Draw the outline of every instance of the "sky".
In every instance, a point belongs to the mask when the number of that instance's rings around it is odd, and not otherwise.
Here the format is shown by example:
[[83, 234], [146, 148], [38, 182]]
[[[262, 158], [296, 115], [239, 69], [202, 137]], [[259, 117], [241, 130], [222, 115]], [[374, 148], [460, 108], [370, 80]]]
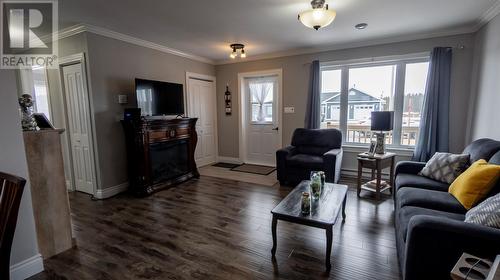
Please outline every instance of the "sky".
[[[393, 93], [393, 79], [395, 71], [395, 66], [388, 65], [390, 66], [381, 66], [358, 68], [351, 68], [349, 71], [349, 88], [355, 87], [357, 89], [376, 97], [380, 97], [391, 96]], [[414, 93], [423, 93], [425, 89], [426, 80], [428, 69], [428, 63], [415, 63], [411, 64], [407, 64], [405, 83], [405, 94]], [[333, 70], [331, 71], [323, 71], [322, 80], [322, 92], [340, 92], [340, 83], [341, 77], [340, 70]]]

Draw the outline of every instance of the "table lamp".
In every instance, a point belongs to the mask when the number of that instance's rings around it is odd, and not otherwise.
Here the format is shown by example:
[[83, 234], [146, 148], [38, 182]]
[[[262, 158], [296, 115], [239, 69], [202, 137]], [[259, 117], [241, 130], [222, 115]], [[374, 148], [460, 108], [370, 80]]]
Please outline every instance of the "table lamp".
[[389, 131], [393, 130], [393, 126], [394, 112], [392, 111], [375, 111], [371, 113], [371, 131], [379, 131], [376, 134], [376, 143], [377, 141], [375, 152], [377, 154], [385, 154], [385, 131]]

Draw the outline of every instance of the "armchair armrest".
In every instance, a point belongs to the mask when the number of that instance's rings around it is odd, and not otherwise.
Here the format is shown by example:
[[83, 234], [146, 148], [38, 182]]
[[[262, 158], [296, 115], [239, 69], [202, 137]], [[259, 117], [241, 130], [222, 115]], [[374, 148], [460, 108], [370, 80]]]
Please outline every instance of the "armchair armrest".
[[[464, 252], [480, 257], [489, 258], [496, 256], [500, 251], [500, 229], [497, 229], [442, 217], [423, 215], [417, 215], [410, 219], [408, 226], [406, 245], [405, 261], [403, 270], [404, 280], [421, 279], [448, 279], [451, 271], [453, 267]], [[432, 270], [432, 277], [429, 278], [429, 274]]]
[[324, 168], [325, 173], [327, 182], [336, 183], [337, 183], [340, 177], [340, 175], [343, 153], [343, 149], [341, 148], [337, 148], [339, 149], [333, 149], [323, 154]]
[[279, 158], [283, 159], [290, 155], [292, 155], [296, 153], [296, 147], [292, 146], [288, 146], [278, 150], [277, 151], [276, 153], [277, 159]]
[[396, 165], [395, 170], [395, 176], [396, 176], [400, 173], [414, 174], [416, 175], [423, 169], [426, 164], [425, 162], [404, 161], [401, 161]]
[[287, 146], [287, 147], [280, 149], [276, 152], [276, 158], [277, 176], [278, 180], [283, 184], [286, 180], [286, 166], [285, 168], [286, 162], [286, 158], [296, 153], [296, 148], [293, 146]]

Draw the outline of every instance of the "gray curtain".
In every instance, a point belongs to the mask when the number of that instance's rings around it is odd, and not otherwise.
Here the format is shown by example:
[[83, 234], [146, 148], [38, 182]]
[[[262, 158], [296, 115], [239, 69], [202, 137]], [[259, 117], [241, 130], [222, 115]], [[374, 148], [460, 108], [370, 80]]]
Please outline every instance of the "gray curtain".
[[321, 110], [320, 106], [321, 104], [321, 96], [320, 87], [321, 89], [320, 80], [320, 64], [318, 60], [312, 62], [311, 68], [310, 85], [308, 94], [306, 112], [305, 119], [305, 123], [304, 127], [308, 129], [316, 129], [320, 128]]
[[433, 156], [435, 152], [449, 152], [449, 111], [450, 89], [451, 66], [452, 60], [452, 49], [448, 47], [437, 47], [432, 50], [430, 62], [423, 108], [420, 124], [420, 132], [416, 148], [413, 157], [413, 161], [426, 161]]

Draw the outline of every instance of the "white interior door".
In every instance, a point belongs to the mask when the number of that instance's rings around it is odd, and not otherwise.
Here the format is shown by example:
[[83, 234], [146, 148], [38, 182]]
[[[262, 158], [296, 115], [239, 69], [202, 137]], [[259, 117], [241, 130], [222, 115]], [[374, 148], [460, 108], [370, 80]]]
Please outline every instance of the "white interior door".
[[279, 124], [278, 93], [278, 76], [274, 75], [273, 76], [245, 78], [244, 92], [245, 108], [245, 126], [244, 124], [246, 142], [245, 163], [273, 166], [276, 164], [275, 157], [276, 150], [280, 148]]
[[215, 86], [213, 81], [203, 80], [192, 78], [188, 78], [188, 111], [189, 117], [198, 118], [196, 126], [198, 137], [198, 141], [195, 152], [195, 159], [198, 166], [203, 166], [216, 162], [216, 95]]
[[70, 140], [72, 165], [75, 189], [82, 192], [93, 194], [96, 183], [92, 142], [92, 135], [90, 121], [89, 97], [85, 77], [81, 63], [61, 67], [62, 71], [67, 111], [68, 125]]

